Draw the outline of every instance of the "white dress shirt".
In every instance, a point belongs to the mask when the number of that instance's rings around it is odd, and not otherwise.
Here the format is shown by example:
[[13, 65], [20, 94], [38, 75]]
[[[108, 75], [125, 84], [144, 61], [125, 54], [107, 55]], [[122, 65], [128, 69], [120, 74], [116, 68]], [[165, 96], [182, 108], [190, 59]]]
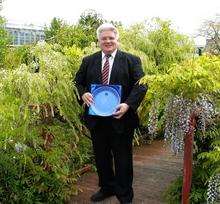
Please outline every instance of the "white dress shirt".
[[[115, 56], [117, 52], [117, 48], [111, 55], [111, 57], [109, 57], [109, 63], [110, 67], [109, 68], [108, 83], [109, 84], [111, 74], [112, 68], [114, 62]], [[105, 54], [102, 52], [102, 69], [103, 71], [104, 64], [106, 60]]]

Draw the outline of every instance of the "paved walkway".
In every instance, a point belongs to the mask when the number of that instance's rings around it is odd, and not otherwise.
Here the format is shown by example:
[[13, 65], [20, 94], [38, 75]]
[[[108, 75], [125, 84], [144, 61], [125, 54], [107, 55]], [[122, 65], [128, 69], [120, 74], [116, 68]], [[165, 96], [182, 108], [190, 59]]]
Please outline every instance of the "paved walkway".
[[[134, 148], [134, 180], [133, 184], [134, 192], [134, 197], [133, 204], [160, 204], [164, 203], [162, 195], [171, 181], [175, 180], [181, 173], [183, 159], [182, 161], [182, 155], [176, 156], [170, 151], [170, 147], [165, 145], [163, 141], [154, 141], [152, 144]], [[97, 175], [92, 172], [84, 174], [79, 180], [78, 183], [79, 187], [82, 191], [77, 196], [73, 196], [68, 204], [87, 204], [91, 203], [89, 199], [91, 195], [97, 191], [98, 189], [97, 185], [98, 181]], [[102, 202], [99, 202], [99, 204], [120, 204], [116, 198], [117, 197], [112, 197]]]

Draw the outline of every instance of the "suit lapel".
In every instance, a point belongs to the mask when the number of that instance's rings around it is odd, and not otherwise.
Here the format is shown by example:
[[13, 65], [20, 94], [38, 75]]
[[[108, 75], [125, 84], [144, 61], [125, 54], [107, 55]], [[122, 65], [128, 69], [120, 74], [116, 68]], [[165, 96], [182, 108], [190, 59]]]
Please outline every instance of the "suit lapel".
[[118, 50], [115, 56], [114, 62], [112, 68], [110, 79], [110, 84], [114, 83], [116, 77], [118, 73], [118, 71], [120, 68], [121, 61], [122, 57], [122, 52], [121, 54], [120, 50]]
[[94, 70], [94, 75], [97, 76], [97, 83], [102, 83], [101, 71], [102, 63], [102, 56], [101, 52], [102, 51], [98, 52], [95, 58], [93, 72]]

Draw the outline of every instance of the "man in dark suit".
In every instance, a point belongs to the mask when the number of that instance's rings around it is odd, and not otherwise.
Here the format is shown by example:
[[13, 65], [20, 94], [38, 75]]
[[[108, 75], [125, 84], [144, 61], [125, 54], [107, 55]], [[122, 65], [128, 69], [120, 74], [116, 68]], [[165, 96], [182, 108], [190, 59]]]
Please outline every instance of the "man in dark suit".
[[[138, 125], [139, 121], [136, 111], [145, 95], [147, 88], [139, 83], [140, 78], [144, 76], [140, 58], [128, 53], [118, 50], [118, 40], [119, 36], [118, 31], [112, 24], [102, 24], [97, 30], [97, 34], [99, 45], [102, 50], [84, 58], [75, 78], [75, 83], [82, 101], [86, 106], [84, 118], [85, 118], [85, 122], [91, 133], [92, 141], [99, 181], [100, 190], [98, 192], [91, 196], [91, 201], [101, 201], [115, 194], [121, 203], [131, 203], [133, 198], [132, 179], [133, 181], [132, 147], [132, 142], [134, 130]], [[91, 84], [99, 84], [122, 85], [122, 91], [121, 102], [112, 116], [106, 117], [88, 115], [88, 108], [93, 102], [93, 97], [90, 91]]]

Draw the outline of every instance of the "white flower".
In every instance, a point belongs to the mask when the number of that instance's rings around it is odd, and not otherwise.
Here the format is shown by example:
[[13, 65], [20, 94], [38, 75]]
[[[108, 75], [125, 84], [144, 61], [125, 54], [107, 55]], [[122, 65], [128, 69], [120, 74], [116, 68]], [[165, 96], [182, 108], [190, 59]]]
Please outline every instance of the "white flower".
[[15, 144], [15, 151], [19, 153], [20, 152], [24, 151], [27, 147], [25, 144], [22, 144], [18, 142], [18, 143]]

